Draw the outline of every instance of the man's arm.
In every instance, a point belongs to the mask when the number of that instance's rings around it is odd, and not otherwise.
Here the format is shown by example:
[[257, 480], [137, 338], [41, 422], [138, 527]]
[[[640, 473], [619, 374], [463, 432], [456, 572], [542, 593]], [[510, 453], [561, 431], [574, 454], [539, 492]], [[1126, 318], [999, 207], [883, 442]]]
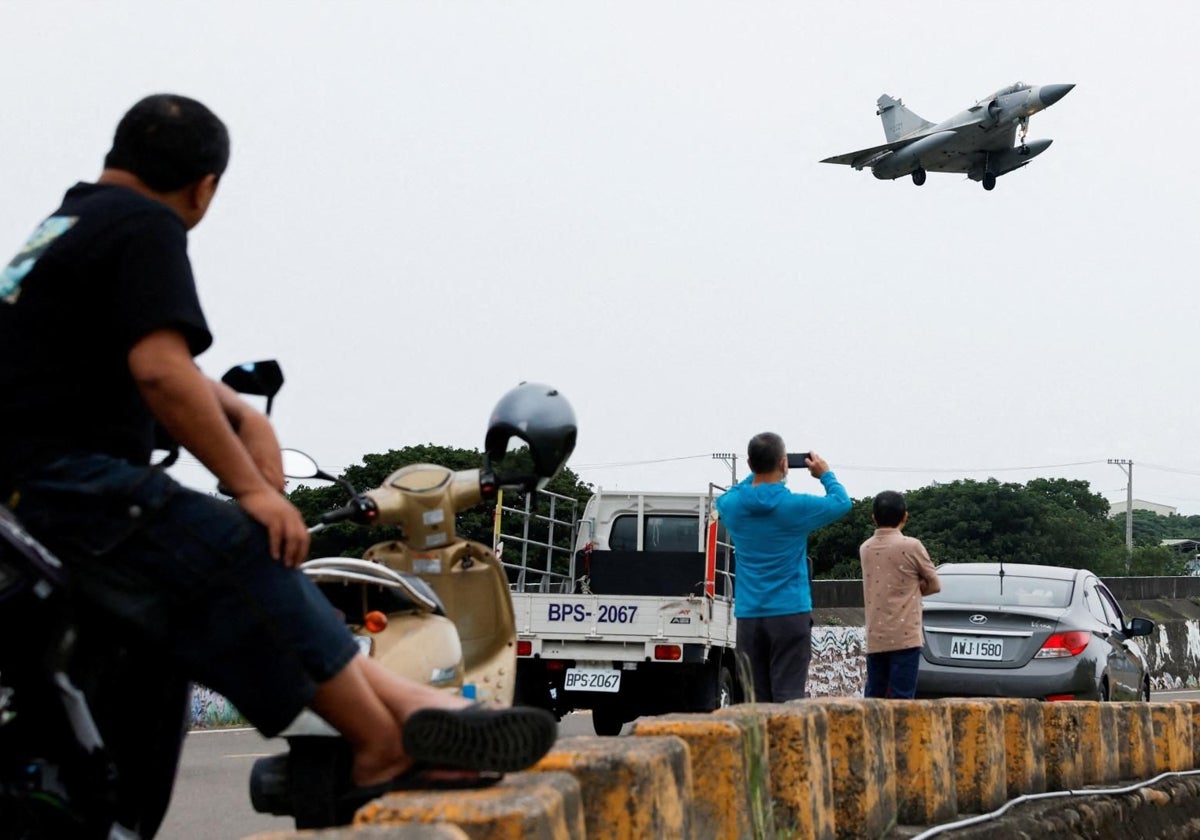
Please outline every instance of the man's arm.
[[916, 550], [917, 572], [919, 576], [919, 585], [922, 596], [933, 594], [941, 591], [941, 583], [927, 551], [919, 540], [914, 540]]
[[839, 519], [851, 510], [852, 503], [847, 492], [837, 479], [825, 460], [813, 451], [808, 460], [810, 474], [820, 481], [826, 493], [824, 497], [796, 493], [793, 497], [793, 503], [804, 518], [803, 524], [811, 531], [829, 524]]
[[268, 417], [263, 413], [256, 410], [243, 400], [238, 393], [224, 383], [210, 379], [209, 383], [227, 419], [241, 442], [268, 483], [282, 492], [285, 488], [280, 445]]
[[268, 481], [232, 427], [215, 388], [195, 365], [183, 335], [174, 330], [162, 329], [150, 333], [135, 344], [128, 354], [129, 369], [142, 397], [153, 414], [172, 436], [207, 467], [244, 510], [268, 530], [272, 557], [295, 567], [308, 553], [309, 537], [302, 515]]

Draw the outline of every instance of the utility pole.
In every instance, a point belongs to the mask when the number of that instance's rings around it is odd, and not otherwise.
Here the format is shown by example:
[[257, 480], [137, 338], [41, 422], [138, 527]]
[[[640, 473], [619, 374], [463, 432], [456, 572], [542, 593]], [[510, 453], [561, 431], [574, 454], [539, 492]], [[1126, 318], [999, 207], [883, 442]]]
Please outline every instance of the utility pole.
[[[1108, 459], [1106, 463], [1119, 466], [1127, 477], [1126, 531], [1126, 539], [1127, 553], [1131, 556], [1133, 549], [1133, 532], [1132, 505], [1133, 501], [1132, 484], [1133, 461], [1128, 459]], [[1130, 568], [1127, 559], [1127, 574]]]
[[721, 460], [725, 462], [730, 466], [731, 472], [731, 487], [737, 483], [737, 474], [736, 469], [737, 455], [734, 453], [712, 453], [713, 460]]

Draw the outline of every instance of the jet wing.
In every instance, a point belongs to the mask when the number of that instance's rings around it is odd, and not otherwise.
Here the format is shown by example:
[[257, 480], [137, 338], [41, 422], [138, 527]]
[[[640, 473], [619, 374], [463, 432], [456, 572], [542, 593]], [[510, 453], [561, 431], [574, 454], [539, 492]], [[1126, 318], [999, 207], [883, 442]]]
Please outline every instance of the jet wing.
[[902, 139], [881, 145], [826, 158], [819, 162], [846, 165], [851, 166], [856, 169], [861, 169], [872, 164], [886, 153], [898, 150], [931, 133], [927, 131], [906, 137]]

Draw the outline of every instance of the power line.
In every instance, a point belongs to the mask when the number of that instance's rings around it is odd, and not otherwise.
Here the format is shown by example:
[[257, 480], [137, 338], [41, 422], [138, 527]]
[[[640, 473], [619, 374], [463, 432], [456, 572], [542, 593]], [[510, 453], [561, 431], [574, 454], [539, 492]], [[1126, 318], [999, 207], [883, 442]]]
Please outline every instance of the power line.
[[[920, 473], [957, 474], [1017, 472], [1105, 464], [1103, 459], [1082, 461], [1019, 466], [963, 467], [926, 467], [840, 464], [834, 465], [835, 470], [892, 473]], [[695, 454], [654, 459], [576, 464], [568, 463], [568, 467], [576, 472], [641, 466], [713, 458], [712, 453]], [[1147, 463], [1138, 461], [1138, 467], [1150, 470], [1183, 475], [1200, 476], [1200, 469], [1181, 468]], [[178, 464], [206, 469], [202, 463], [188, 454], [181, 452]], [[322, 464], [322, 468], [339, 474], [345, 470], [345, 466]]]
[[589, 464], [567, 464], [572, 471], [591, 470], [635, 466], [699, 459], [708, 459], [712, 457], [710, 453], [672, 457], [659, 459]]
[[1032, 470], [1053, 469], [1068, 467], [1091, 465], [1105, 463], [1100, 460], [1022, 466], [1002, 467], [948, 468], [872, 466], [839, 465], [838, 469], [880, 472], [911, 473], [973, 473], [986, 472], [990, 473], [1003, 472], [1015, 472]]

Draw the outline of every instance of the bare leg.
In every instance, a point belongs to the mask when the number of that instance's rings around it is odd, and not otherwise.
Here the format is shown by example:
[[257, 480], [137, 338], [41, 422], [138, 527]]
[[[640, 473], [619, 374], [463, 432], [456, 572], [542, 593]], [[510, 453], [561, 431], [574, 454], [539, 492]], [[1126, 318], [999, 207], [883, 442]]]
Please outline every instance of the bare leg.
[[[367, 657], [358, 654], [337, 676], [320, 686], [311, 706], [347, 739], [354, 752], [352, 780], [360, 788], [389, 781], [412, 768], [412, 758], [406, 754], [404, 728], [418, 710], [457, 710], [473, 705], [470, 701], [445, 691], [398, 676]], [[426, 725], [410, 744], [415, 753], [428, 759], [434, 753], [453, 766], [423, 769], [422, 773], [444, 779], [477, 779], [480, 771], [518, 770], [530, 766], [550, 748], [558, 732], [553, 717], [541, 709], [512, 709], [459, 717], [438, 712], [421, 720]], [[441, 737], [450, 739], [445, 746], [439, 742]], [[448, 756], [443, 749], [453, 745]]]
[[387, 670], [376, 661], [359, 654], [340, 673], [319, 687], [312, 708], [343, 735], [352, 746], [354, 753], [353, 781], [356, 785], [365, 786], [384, 782], [404, 772], [412, 764], [403, 752], [401, 734], [403, 722], [416, 710], [426, 708], [460, 708], [470, 705], [469, 701], [445, 691], [401, 677]]
[[462, 708], [472, 704], [468, 700], [442, 689], [436, 688], [401, 677], [383, 667], [378, 661], [359, 655], [365, 676], [373, 691], [402, 725], [414, 711], [425, 708]]
[[410, 764], [402, 749], [400, 724], [395, 713], [378, 695], [367, 678], [363, 665], [365, 657], [355, 656], [345, 668], [332, 678], [319, 686], [311, 707], [344, 736], [351, 745], [354, 753], [353, 782], [360, 786], [381, 783], [403, 772]]

